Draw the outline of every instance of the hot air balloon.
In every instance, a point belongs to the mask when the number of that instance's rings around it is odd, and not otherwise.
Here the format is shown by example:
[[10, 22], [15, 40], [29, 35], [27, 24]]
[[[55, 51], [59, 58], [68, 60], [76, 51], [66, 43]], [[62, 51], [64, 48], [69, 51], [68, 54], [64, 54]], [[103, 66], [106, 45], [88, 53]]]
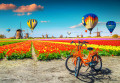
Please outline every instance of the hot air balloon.
[[33, 33], [33, 31], [37, 24], [37, 20], [33, 19], [29, 19], [27, 22], [27, 24], [31, 30]]
[[116, 23], [113, 21], [108, 21], [106, 24], [106, 26], [110, 32], [112, 35], [112, 33], [116, 26]]
[[87, 30], [84, 31], [87, 33]]
[[70, 33], [72, 32], [67, 32], [68, 35], [72, 34]]
[[94, 27], [95, 27], [98, 22], [98, 18], [95, 14], [89, 13], [90, 14], [86, 14], [86, 15], [82, 17], [82, 24], [90, 31], [90, 35], [92, 30]]
[[5, 30], [8, 32], [10, 32], [10, 28], [9, 28]]

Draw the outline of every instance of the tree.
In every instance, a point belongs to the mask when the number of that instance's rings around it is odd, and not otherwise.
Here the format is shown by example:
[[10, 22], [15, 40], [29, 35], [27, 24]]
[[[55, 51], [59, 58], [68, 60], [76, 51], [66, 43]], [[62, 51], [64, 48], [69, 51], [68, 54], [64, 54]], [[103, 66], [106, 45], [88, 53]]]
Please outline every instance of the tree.
[[28, 39], [35, 39], [33, 37], [29, 37]]
[[0, 38], [6, 38], [6, 36], [2, 34], [0, 34]]
[[118, 34], [114, 34], [113, 36], [112, 34], [112, 38], [118, 38]]

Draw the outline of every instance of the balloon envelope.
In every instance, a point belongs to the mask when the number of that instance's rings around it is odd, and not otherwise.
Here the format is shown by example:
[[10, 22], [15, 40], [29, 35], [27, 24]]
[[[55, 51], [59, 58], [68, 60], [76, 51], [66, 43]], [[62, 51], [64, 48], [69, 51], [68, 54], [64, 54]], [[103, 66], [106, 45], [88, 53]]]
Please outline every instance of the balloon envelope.
[[89, 13], [90, 14], [85, 14], [87, 15], [83, 16], [82, 20], [82, 24], [90, 31], [90, 35], [92, 30], [94, 28], [98, 22], [98, 18], [95, 14]]
[[10, 31], [9, 27], [8, 29], [5, 30], [9, 32], [10, 32]]
[[87, 30], [84, 31], [87, 32]]
[[110, 32], [111, 33], [112, 33], [116, 26], [116, 23], [113, 21], [108, 21], [106, 24], [106, 26]]
[[37, 24], [37, 20], [33, 19], [29, 19], [27, 22], [27, 24], [32, 31], [33, 31]]
[[68, 35], [72, 34], [70, 33], [72, 32], [67, 32]]

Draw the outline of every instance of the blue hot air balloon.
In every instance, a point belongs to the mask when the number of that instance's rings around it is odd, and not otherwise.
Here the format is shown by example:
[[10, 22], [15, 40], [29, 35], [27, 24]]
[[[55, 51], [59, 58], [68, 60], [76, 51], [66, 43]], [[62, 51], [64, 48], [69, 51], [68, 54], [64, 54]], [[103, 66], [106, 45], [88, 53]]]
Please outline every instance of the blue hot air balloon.
[[10, 28], [9, 28], [5, 30], [8, 32], [10, 32]]
[[107, 27], [110, 32], [111, 33], [112, 33], [116, 26], [116, 23], [113, 21], [108, 21], [106, 24]]

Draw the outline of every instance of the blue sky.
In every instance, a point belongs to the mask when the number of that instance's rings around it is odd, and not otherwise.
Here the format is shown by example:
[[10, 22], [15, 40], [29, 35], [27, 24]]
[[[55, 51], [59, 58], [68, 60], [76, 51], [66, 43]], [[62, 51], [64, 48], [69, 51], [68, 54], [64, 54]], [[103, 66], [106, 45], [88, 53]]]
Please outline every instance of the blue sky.
[[[16, 30], [20, 28], [20, 23], [21, 21], [21, 26], [23, 30], [25, 30], [26, 33], [28, 28], [30, 34], [31, 32], [31, 31], [27, 25], [27, 20], [31, 19], [35, 19], [39, 22], [38, 23], [32, 34], [29, 36], [34, 37], [41, 37], [43, 33], [44, 36], [46, 33], [50, 36], [52, 36], [52, 35], [57, 37], [61, 35], [61, 33], [64, 37], [66, 36], [71, 37], [78, 35], [84, 34], [84, 36], [89, 36], [89, 30], [86, 34], [84, 30], [88, 30], [83, 26], [82, 25], [78, 26], [81, 22], [82, 22], [82, 18], [85, 14], [92, 13], [96, 14], [98, 16], [98, 20], [99, 22], [96, 26], [92, 31], [93, 32], [91, 33], [96, 32], [98, 26], [98, 30], [103, 31], [101, 34], [101, 36], [110, 36], [110, 34], [106, 27], [106, 24], [104, 24], [108, 21], [113, 21], [118, 22], [114, 31], [113, 30], [113, 34], [118, 34], [120, 35], [120, 12], [119, 10], [120, 6], [119, 4], [120, 2], [119, 0], [0, 0], [0, 4], [13, 4], [17, 7], [14, 9], [0, 9], [0, 34], [5, 34], [7, 38], [8, 37], [11, 37], [15, 35]], [[32, 4], [36, 4], [37, 6], [39, 5], [45, 7], [41, 10], [30, 11], [20, 12], [13, 12], [21, 6], [31, 5]], [[5, 30], [8, 28], [12, 29], [11, 30], [9, 33]], [[68, 31], [71, 32], [71, 35], [69, 36], [67, 33]], [[77, 27], [73, 28], [69, 28], [73, 26], [77, 26]], [[92, 36], [96, 35], [95, 33], [93, 34], [90, 35]], [[29, 13], [31, 15], [26, 15]], [[22, 16], [19, 16], [20, 15]], [[44, 22], [41, 22], [42, 21]]]

